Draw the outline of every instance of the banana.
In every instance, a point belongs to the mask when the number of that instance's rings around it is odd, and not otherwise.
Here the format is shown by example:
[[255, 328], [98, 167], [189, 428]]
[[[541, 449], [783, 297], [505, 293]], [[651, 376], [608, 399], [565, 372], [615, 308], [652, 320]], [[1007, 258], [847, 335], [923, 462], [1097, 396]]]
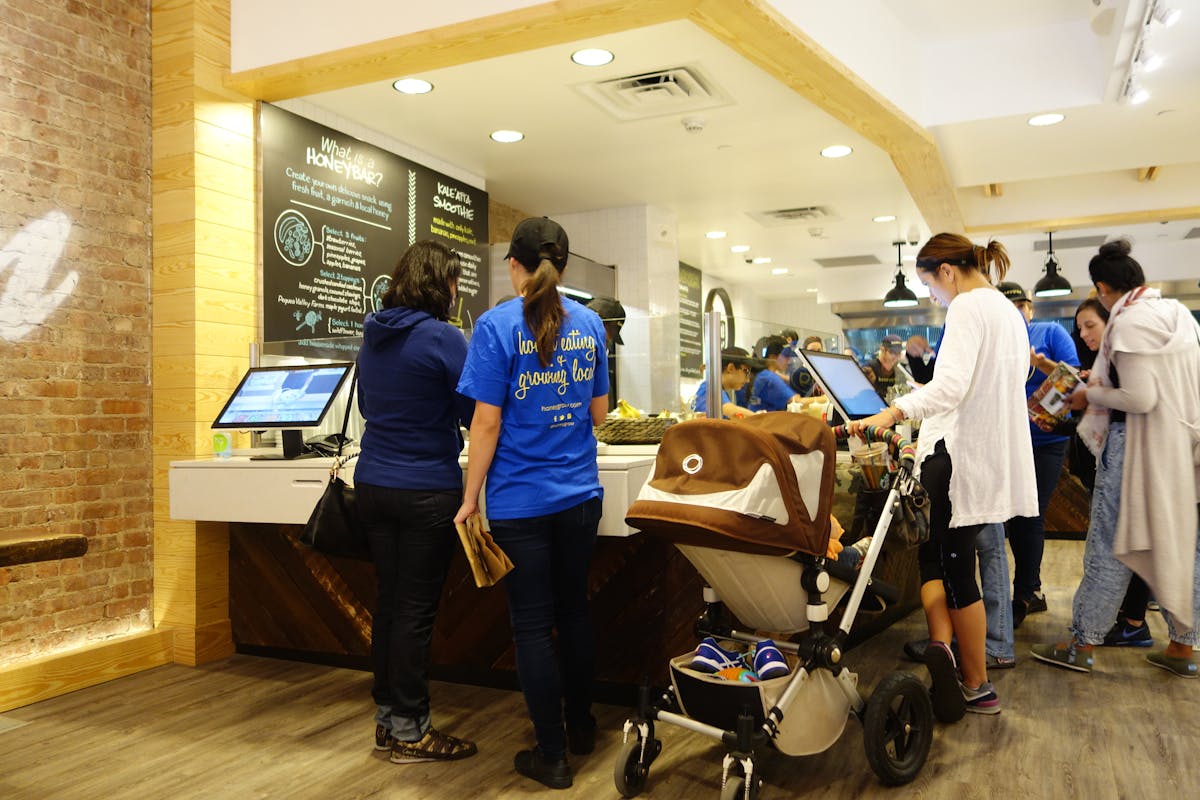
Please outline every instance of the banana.
[[626, 419], [640, 419], [642, 415], [640, 411], [623, 399], [619, 399], [617, 403], [617, 413], [619, 418]]

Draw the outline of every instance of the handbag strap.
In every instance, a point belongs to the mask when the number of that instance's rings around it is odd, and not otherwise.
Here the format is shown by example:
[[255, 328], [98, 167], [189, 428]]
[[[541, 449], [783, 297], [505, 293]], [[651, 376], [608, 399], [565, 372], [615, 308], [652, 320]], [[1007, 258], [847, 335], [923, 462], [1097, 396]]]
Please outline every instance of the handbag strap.
[[342, 452], [346, 439], [346, 432], [348, 428], [348, 422], [352, 407], [355, 401], [355, 393], [358, 367], [356, 358], [352, 374], [348, 397], [344, 414], [341, 432], [338, 442], [338, 447], [336, 457], [340, 466]]

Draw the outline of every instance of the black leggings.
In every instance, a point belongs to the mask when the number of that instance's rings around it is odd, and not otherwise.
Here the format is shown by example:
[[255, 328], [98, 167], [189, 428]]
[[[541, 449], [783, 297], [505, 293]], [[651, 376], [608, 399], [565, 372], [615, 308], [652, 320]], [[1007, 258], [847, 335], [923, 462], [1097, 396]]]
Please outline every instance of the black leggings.
[[951, 508], [949, 493], [952, 464], [943, 442], [938, 442], [933, 453], [925, 458], [921, 465], [921, 481], [930, 498], [930, 514], [929, 539], [920, 546], [918, 555], [921, 583], [939, 580], [944, 583], [947, 606], [951, 609], [961, 609], [981, 600], [981, 594], [975, 579], [976, 563], [976, 537], [984, 526], [980, 524], [956, 528], [950, 528]]

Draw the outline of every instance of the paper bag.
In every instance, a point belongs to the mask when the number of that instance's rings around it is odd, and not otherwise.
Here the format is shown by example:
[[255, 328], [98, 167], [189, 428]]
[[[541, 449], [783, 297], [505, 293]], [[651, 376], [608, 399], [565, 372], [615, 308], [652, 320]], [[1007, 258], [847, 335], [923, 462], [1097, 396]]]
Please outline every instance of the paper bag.
[[495, 585], [502, 578], [514, 568], [512, 562], [483, 527], [482, 520], [478, 514], [473, 514], [463, 523], [457, 523], [456, 528], [461, 541], [477, 587], [481, 588]]

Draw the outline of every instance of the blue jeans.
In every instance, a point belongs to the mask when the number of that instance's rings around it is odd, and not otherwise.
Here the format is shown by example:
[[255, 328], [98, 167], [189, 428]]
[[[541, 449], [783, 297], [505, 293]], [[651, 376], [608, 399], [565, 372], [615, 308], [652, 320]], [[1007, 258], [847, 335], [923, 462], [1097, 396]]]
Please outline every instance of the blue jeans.
[[452, 520], [462, 500], [459, 489], [442, 492], [405, 490], [359, 483], [355, 486], [357, 505], [367, 535], [376, 573], [378, 601], [372, 616], [371, 654], [374, 676], [372, 695], [377, 706], [376, 723], [388, 728], [398, 741], [418, 741], [430, 726], [430, 704], [428, 678], [434, 620], [452, 556], [459, 543]]
[[1038, 515], [1034, 517], [1014, 517], [1008, 523], [1008, 534], [1014, 557], [1013, 598], [1028, 602], [1041, 588], [1040, 571], [1044, 548], [1044, 514], [1057, 485], [1065, 458], [1068, 440], [1033, 447], [1035, 479], [1038, 496]]
[[[1076, 640], [1085, 644], [1099, 644], [1113, 624], [1133, 573], [1112, 554], [1120, 504], [1126, 434], [1125, 422], [1115, 422], [1110, 425], [1105, 447], [1097, 463], [1096, 482], [1092, 500], [1090, 524], [1085, 547], [1083, 577], [1074, 597], [1071, 633]], [[1194, 628], [1188, 632], [1179, 628], [1169, 610], [1164, 609], [1170, 640], [1195, 647], [1200, 641], [1200, 608], [1195, 608], [1200, 597], [1200, 540], [1198, 540], [1195, 571], [1193, 581]]]
[[[562, 511], [539, 517], [490, 521], [492, 536], [513, 562], [514, 570], [504, 579], [514, 639], [517, 671], [539, 749], [546, 758], [554, 761], [566, 755], [565, 723], [571, 726], [588, 726], [592, 723], [591, 710], [595, 663], [595, 644], [588, 592], [588, 578], [602, 505], [598, 497]], [[556, 659], [553, 634], [557, 629], [559, 652]]]
[[1011, 659], [1015, 658], [1012, 608], [1008, 593], [1009, 578], [1004, 526], [998, 522], [983, 526], [976, 539], [976, 546], [985, 612], [987, 622], [986, 653], [996, 658]]

